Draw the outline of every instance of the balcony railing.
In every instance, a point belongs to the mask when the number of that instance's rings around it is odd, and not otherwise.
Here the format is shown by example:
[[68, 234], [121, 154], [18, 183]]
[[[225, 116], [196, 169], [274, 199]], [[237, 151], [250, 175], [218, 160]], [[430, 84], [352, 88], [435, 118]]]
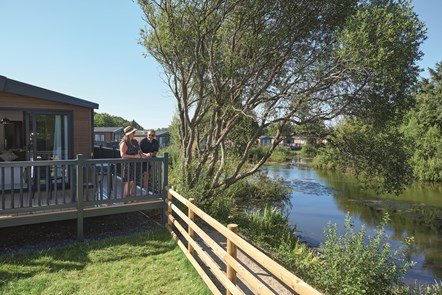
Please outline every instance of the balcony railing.
[[[76, 218], [127, 212], [147, 208], [162, 208], [166, 194], [164, 189], [167, 184], [168, 171], [167, 154], [163, 157], [140, 159], [103, 158], [95, 159], [85, 159], [79, 154], [75, 160], [0, 162], [0, 227]], [[122, 175], [123, 165], [133, 165], [134, 169], [129, 169], [129, 179], [133, 179], [133, 191], [126, 195], [125, 186], [131, 184], [123, 181]], [[144, 187], [143, 176], [147, 173], [148, 179], [148, 187]]]

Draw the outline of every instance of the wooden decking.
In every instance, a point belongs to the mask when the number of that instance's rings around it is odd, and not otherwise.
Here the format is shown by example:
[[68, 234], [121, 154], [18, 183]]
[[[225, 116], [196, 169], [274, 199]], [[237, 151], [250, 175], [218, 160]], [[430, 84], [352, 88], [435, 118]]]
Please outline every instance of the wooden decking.
[[[164, 207], [166, 195], [165, 187], [167, 186], [167, 154], [164, 158], [144, 159], [83, 159], [80, 155], [77, 160], [55, 161], [21, 162], [8, 164], [0, 163], [0, 228], [3, 227], [69, 219], [77, 219], [79, 224], [79, 239], [82, 235], [82, 220], [86, 217], [114, 214], [149, 209], [159, 209]], [[128, 196], [124, 196], [125, 184], [122, 179], [123, 166], [131, 163], [136, 168], [133, 172], [134, 176], [135, 190]], [[149, 189], [143, 188], [143, 176], [147, 171], [149, 176]], [[10, 179], [5, 177], [9, 171]]]
[[[76, 201], [75, 188], [71, 189], [71, 186], [63, 186], [58, 185], [46, 188], [45, 186], [35, 189], [27, 187], [12, 191], [10, 189], [1, 195], [0, 218], [7, 216], [14, 216], [26, 214], [29, 212], [42, 211], [43, 208], [49, 206], [58, 206], [63, 205], [64, 209], [76, 208]], [[139, 185], [135, 186], [134, 193], [129, 199], [123, 197], [123, 191], [124, 185], [120, 177], [115, 177], [112, 185], [108, 178], [103, 178], [94, 185], [85, 186], [83, 202], [91, 202], [100, 201], [100, 203], [92, 206], [97, 207], [115, 205], [130, 201], [136, 202], [139, 201], [149, 201], [161, 199], [161, 196], [151, 190], [145, 190]], [[13, 209], [24, 209], [29, 208], [28, 212], [20, 212], [14, 213]], [[9, 212], [9, 214], [3, 214], [3, 212]]]

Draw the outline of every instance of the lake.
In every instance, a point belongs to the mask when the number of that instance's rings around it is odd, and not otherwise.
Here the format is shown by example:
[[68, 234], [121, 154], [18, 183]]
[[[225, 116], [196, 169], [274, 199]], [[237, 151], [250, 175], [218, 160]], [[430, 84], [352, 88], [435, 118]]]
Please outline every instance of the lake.
[[368, 236], [373, 236], [375, 228], [381, 223], [385, 207], [391, 212], [390, 219], [386, 232], [393, 247], [397, 247], [406, 236], [414, 236], [414, 243], [407, 256], [417, 264], [406, 274], [405, 281], [411, 285], [416, 281], [423, 283], [434, 283], [434, 279], [442, 279], [442, 230], [441, 226], [442, 198], [442, 184], [411, 185], [401, 196], [382, 196], [361, 188], [357, 181], [351, 177], [332, 172], [316, 170], [305, 166], [285, 165], [265, 165], [261, 172], [273, 178], [284, 178], [283, 184], [293, 189], [290, 197], [291, 207], [287, 208], [290, 225], [295, 226], [300, 239], [315, 247], [324, 241], [324, 230], [329, 222], [336, 224], [342, 233], [345, 218], [347, 213], [351, 216], [358, 230], [364, 223]]

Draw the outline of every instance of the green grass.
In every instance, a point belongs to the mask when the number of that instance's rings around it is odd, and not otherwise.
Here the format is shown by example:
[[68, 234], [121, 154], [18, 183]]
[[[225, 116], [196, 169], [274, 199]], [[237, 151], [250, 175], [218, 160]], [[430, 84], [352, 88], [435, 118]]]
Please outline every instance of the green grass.
[[0, 294], [149, 294], [211, 294], [205, 284], [167, 231], [163, 230], [157, 232], [140, 234], [91, 242], [83, 242], [56, 249], [49, 249], [35, 253], [17, 254], [0, 257]]

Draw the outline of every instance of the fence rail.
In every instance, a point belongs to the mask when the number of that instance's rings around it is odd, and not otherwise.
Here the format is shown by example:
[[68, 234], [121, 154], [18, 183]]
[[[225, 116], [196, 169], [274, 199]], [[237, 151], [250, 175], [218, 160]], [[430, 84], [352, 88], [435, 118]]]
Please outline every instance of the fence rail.
[[[77, 219], [77, 236], [78, 240], [83, 240], [83, 219], [88, 217], [151, 209], [164, 209], [164, 201], [167, 196], [166, 188], [168, 181], [168, 157], [167, 153], [162, 157], [143, 159], [123, 159], [119, 158], [91, 159], [84, 159], [83, 155], [78, 155], [76, 160], [50, 161], [0, 162], [0, 228], [5, 227], [70, 219]], [[128, 179], [133, 179], [134, 188], [132, 194], [125, 195], [125, 183], [122, 172], [127, 165], [131, 165], [131, 169], [126, 169]], [[146, 172], [148, 176], [148, 187], [145, 187], [143, 178]]]
[[[297, 294], [304, 295], [322, 294], [296, 276], [252, 245], [236, 234], [237, 225], [230, 225], [226, 227], [200, 209], [194, 204], [192, 199], [188, 200], [172, 189], [167, 189], [167, 227], [178, 244], [207, 285], [213, 294], [222, 294], [216, 285], [195, 258], [195, 251], [200, 260], [207, 266], [215, 277], [226, 289], [226, 294], [244, 294], [236, 282], [238, 274], [256, 294], [275, 294], [271, 289], [258, 279], [256, 275], [247, 270], [236, 257], [237, 249], [239, 249], [272, 274], [279, 279]], [[200, 227], [194, 221], [195, 215], [199, 217], [215, 230], [226, 238], [227, 246], [227, 251], [214, 240]], [[226, 268], [226, 272], [222, 271], [219, 266], [198, 241], [194, 236], [195, 234], [220, 258], [224, 261]], [[182, 211], [173, 203], [174, 199], [187, 207], [188, 213], [186, 214]], [[187, 247], [179, 238], [180, 234], [187, 242]], [[182, 221], [185, 225], [181, 225]], [[187, 225], [188, 229], [184, 229]]]

